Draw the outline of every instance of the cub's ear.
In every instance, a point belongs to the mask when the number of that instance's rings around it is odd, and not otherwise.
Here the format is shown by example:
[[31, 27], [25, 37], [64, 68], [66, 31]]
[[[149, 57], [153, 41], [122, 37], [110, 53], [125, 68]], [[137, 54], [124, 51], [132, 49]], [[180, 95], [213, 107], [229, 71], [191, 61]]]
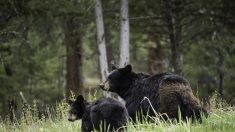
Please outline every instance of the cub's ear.
[[122, 69], [121, 71], [124, 73], [130, 73], [132, 70], [132, 66], [131, 65], [127, 65], [123, 68]]
[[74, 102], [70, 99], [68, 101], [69, 106], [70, 105]]
[[84, 97], [81, 95], [79, 95], [76, 100], [78, 102], [83, 102], [84, 101]]
[[112, 71], [118, 68], [114, 65], [112, 65], [111, 69]]

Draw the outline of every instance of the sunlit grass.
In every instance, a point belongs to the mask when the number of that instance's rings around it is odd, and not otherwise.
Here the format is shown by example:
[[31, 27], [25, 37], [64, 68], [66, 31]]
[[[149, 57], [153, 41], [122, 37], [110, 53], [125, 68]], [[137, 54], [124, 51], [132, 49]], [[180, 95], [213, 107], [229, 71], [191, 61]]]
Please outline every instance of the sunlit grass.
[[[130, 121], [126, 127], [127, 132], [186, 132], [216, 132], [214, 131], [221, 132], [233, 132], [235, 129], [235, 107], [231, 107], [227, 105], [226, 106], [222, 104], [223, 102], [219, 103], [214, 101], [215, 102], [211, 102], [212, 106], [211, 109], [213, 110], [208, 118], [202, 117], [202, 123], [187, 121], [165, 121], [158, 118], [153, 118], [153, 122], [149, 122], [145, 120], [141, 122], [137, 120], [136, 123]], [[58, 103], [56, 108], [52, 115], [52, 110], [48, 110], [47, 116], [42, 116], [39, 118], [35, 113], [37, 112], [32, 108], [25, 108], [25, 116], [23, 116], [19, 119], [15, 119], [12, 123], [8, 118], [4, 119], [0, 119], [0, 132], [14, 132], [12, 131], [19, 132], [81, 132], [81, 121], [69, 122], [67, 119], [67, 112], [68, 108], [67, 104], [63, 101], [62, 103]], [[217, 103], [217, 108], [212, 104]]]
[[[235, 127], [235, 113], [234, 108], [228, 108], [227, 110], [219, 111], [215, 112], [217, 113], [212, 113], [210, 117], [206, 119], [204, 118], [203, 117], [203, 122], [201, 124], [197, 123], [193, 123], [189, 121], [185, 122], [172, 123], [172, 122], [157, 121], [157, 125], [154, 123], [143, 123], [137, 122], [139, 123], [134, 123], [130, 122], [128, 126], [126, 126], [128, 132], [149, 132], [153, 131], [166, 132], [187, 132], [191, 131], [195, 132], [199, 132], [206, 131], [204, 132], [225, 131], [234, 131]], [[62, 117], [64, 118], [54, 120], [50, 119], [40, 119], [35, 121], [28, 124], [24, 122], [25, 123], [20, 123], [1, 122], [0, 125], [0, 131], [3, 132], [8, 132], [12, 131], [19, 132], [44, 132], [42, 131], [49, 132], [79, 132], [80, 130], [81, 121], [71, 122], [68, 121], [66, 117]]]

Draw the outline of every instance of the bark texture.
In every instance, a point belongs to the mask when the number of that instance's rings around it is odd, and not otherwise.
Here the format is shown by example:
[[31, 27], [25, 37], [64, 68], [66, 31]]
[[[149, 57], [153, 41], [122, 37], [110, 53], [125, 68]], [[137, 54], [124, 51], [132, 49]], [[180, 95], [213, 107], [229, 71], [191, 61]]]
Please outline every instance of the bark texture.
[[103, 18], [102, 7], [101, 0], [96, 0], [96, 8], [95, 12], [96, 16], [97, 35], [97, 41], [99, 53], [99, 57], [100, 69], [102, 81], [104, 81], [105, 80], [108, 73], [108, 67], [107, 60], [105, 39], [104, 28]]
[[79, 21], [76, 17], [72, 15], [67, 15], [69, 16], [66, 16], [64, 24], [65, 41], [66, 51], [66, 59], [67, 57], [66, 65], [67, 73], [66, 80], [67, 78], [66, 85], [66, 97], [67, 99], [71, 97], [71, 92], [76, 96], [80, 94], [81, 94], [83, 86], [82, 81], [82, 38], [81, 34]]
[[128, 0], [121, 0], [120, 14], [121, 18], [120, 25], [120, 59], [119, 66], [122, 67], [123, 67], [129, 63], [129, 26], [128, 9]]
[[148, 56], [148, 70], [150, 74], [155, 74], [163, 72], [164, 66], [164, 54], [162, 45], [160, 41], [159, 42], [159, 37], [156, 35], [149, 35], [152, 37], [150, 37], [151, 39], [154, 43], [154, 45], [150, 48], [147, 50], [149, 51]]
[[182, 24], [181, 26], [182, 20], [182, 9], [183, 7], [182, 0], [163, 0], [164, 10], [163, 12], [165, 17], [165, 20], [167, 24], [167, 28], [170, 42], [171, 50], [172, 57], [171, 62], [175, 73], [180, 74], [181, 74], [182, 70], [183, 57], [182, 56], [182, 45], [181, 41], [182, 31]]

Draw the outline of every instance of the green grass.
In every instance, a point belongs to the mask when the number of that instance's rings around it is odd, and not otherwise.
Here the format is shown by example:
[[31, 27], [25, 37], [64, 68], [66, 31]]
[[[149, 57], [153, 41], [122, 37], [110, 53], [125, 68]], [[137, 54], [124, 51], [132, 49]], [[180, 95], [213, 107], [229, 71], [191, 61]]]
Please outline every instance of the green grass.
[[[225, 110], [219, 110], [211, 114], [209, 118], [205, 119], [206, 118], [203, 118], [203, 122], [202, 124], [196, 123], [191, 123], [190, 121], [186, 122], [180, 122], [176, 123], [160, 121], [156, 120], [158, 125], [155, 125], [155, 123], [147, 123], [147, 122], [143, 124], [140, 123], [134, 124], [129, 123], [128, 127], [127, 125], [127, 131], [134, 132], [149, 132], [153, 131], [164, 132], [185, 132], [189, 131], [196, 132], [216, 132], [214, 131], [222, 132], [220, 131], [226, 132], [224, 131], [233, 132], [235, 129], [235, 109], [233, 108], [228, 108]], [[3, 132], [9, 132], [13, 131], [18, 132], [79, 132], [80, 130], [81, 121], [71, 122], [67, 121], [66, 117], [63, 118], [54, 120], [50, 119], [42, 119], [33, 121], [27, 124], [27, 123], [22, 121], [20, 124], [16, 123], [12, 124], [9, 122], [1, 122], [0, 125], [0, 131]]]
[[[135, 124], [130, 122], [126, 127], [128, 132], [156, 132], [154, 131], [163, 132], [216, 132], [214, 131], [221, 132], [231, 132], [235, 131], [235, 107], [231, 107], [227, 105], [226, 106], [221, 103], [213, 103], [218, 105], [215, 107], [212, 103], [211, 108], [212, 112], [208, 118], [203, 118], [201, 124], [196, 122], [192, 123], [191, 121], [185, 121], [187, 122], [181, 121], [177, 122], [171, 121], [165, 121], [154, 118], [155, 122], [151, 123], [147, 122], [143, 123], [138, 122]], [[14, 132], [12, 131], [19, 132], [80, 132], [81, 121], [69, 122], [67, 119], [67, 109], [68, 107], [66, 103], [60, 103], [54, 111], [53, 115], [49, 113], [48, 118], [44, 117], [40, 118], [36, 117], [33, 110], [26, 110], [27, 116], [14, 121], [14, 124], [8, 120], [10, 119], [0, 120], [0, 132]]]

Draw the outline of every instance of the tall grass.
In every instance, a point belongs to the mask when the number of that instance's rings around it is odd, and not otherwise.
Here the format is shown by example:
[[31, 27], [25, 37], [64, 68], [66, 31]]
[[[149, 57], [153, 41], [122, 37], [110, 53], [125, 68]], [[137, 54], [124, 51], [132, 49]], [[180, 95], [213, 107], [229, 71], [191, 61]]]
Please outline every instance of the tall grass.
[[[126, 131], [131, 132], [156, 132], [154, 131], [163, 132], [216, 132], [214, 131], [223, 132], [227, 131], [231, 132], [235, 131], [235, 107], [232, 107], [226, 104], [224, 101], [216, 99], [218, 97], [212, 97], [210, 104], [211, 104], [211, 112], [208, 118], [202, 117], [202, 123], [194, 122], [190, 120], [185, 121], [179, 120], [178, 122], [174, 121], [164, 121], [157, 117], [152, 118], [154, 122], [150, 122], [144, 119], [140, 121], [137, 120], [134, 124], [131, 120], [126, 127]], [[12, 121], [8, 118], [4, 119], [0, 118], [0, 132], [59, 132], [80, 132], [81, 126], [81, 121], [69, 122], [67, 119], [67, 115], [68, 107], [64, 100], [63, 102], [58, 103], [56, 109], [47, 109], [47, 114], [43, 116], [43, 114], [39, 117], [37, 113], [36, 106], [29, 107], [25, 107], [24, 111], [21, 117]]]

